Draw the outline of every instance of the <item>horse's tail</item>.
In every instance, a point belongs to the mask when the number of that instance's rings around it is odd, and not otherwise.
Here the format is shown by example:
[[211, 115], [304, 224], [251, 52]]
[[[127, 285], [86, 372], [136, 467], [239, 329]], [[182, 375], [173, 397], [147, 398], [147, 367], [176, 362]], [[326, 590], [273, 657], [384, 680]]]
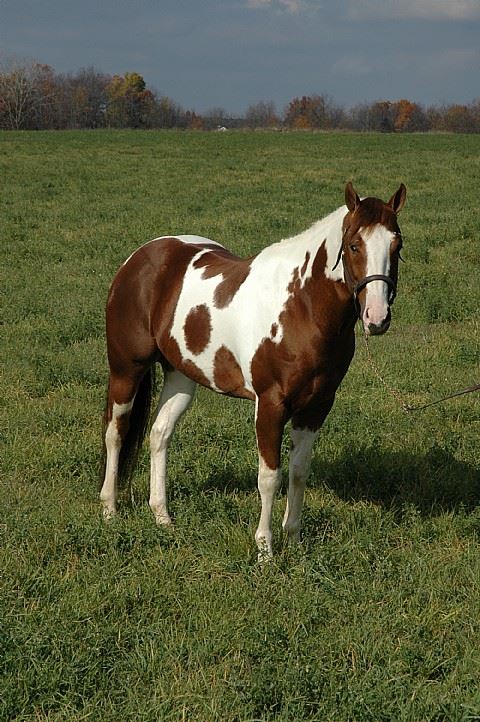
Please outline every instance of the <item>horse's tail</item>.
[[[148, 426], [150, 415], [152, 398], [155, 382], [155, 365], [152, 363], [141, 380], [136, 393], [133, 406], [130, 413], [128, 431], [120, 449], [117, 480], [118, 488], [122, 489], [129, 485]], [[105, 413], [103, 423], [103, 455], [100, 484], [102, 484], [105, 475], [106, 463], [106, 450], [104, 441], [107, 425], [107, 413]]]

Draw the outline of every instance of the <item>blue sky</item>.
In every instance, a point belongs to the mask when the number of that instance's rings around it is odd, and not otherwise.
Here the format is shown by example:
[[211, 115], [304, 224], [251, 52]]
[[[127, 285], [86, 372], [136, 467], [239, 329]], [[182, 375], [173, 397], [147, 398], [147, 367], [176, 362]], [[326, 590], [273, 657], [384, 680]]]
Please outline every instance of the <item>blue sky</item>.
[[347, 107], [365, 101], [406, 98], [428, 104], [468, 102], [480, 97], [480, 0], [74, 0], [0, 0], [0, 61], [13, 56], [48, 63], [61, 73], [91, 66], [106, 73], [140, 72], [149, 86], [187, 107], [202, 112], [217, 106], [238, 114], [259, 100], [273, 100], [280, 112], [290, 99], [302, 94], [324, 93]]

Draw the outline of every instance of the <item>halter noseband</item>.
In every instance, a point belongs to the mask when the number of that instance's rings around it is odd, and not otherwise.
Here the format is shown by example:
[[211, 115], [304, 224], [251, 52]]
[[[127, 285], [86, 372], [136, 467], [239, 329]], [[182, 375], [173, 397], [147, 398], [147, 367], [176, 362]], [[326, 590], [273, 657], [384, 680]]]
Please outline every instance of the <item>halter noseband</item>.
[[391, 307], [396, 296], [396, 285], [392, 278], [389, 276], [381, 274], [372, 274], [361, 279], [353, 285], [353, 293], [354, 299], [356, 302], [359, 291], [363, 289], [367, 284], [373, 281], [384, 281], [387, 285], [389, 290], [388, 295], [388, 303]]

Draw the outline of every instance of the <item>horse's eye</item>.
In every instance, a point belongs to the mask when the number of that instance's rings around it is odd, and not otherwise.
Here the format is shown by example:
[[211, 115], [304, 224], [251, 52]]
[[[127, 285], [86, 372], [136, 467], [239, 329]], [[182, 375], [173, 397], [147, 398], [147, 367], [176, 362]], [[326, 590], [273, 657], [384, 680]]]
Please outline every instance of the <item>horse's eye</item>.
[[358, 245], [354, 244], [352, 244], [350, 245], [350, 249], [353, 253], [357, 253], [359, 250], [359, 249]]

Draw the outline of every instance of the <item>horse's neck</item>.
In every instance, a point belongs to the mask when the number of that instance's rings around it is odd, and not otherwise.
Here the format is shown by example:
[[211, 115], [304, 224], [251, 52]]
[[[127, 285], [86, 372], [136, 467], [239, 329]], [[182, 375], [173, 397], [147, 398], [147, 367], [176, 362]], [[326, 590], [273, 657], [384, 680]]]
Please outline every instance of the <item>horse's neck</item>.
[[343, 266], [341, 260], [336, 267], [340, 248], [342, 241], [342, 222], [347, 211], [346, 207], [342, 206], [323, 219], [316, 222], [308, 229], [293, 237], [281, 241], [265, 249], [261, 253], [264, 261], [284, 267], [286, 275], [293, 273], [296, 269], [303, 269], [302, 275], [305, 280], [311, 276], [317, 256], [323, 245], [326, 253], [325, 265], [323, 271], [326, 278], [335, 281], [343, 281]]
[[326, 252], [326, 259], [324, 271], [326, 278], [335, 281], [343, 280], [343, 265], [341, 260], [337, 263], [342, 242], [342, 224], [347, 210], [346, 206], [342, 206], [332, 213], [323, 219], [319, 220], [303, 233], [299, 235], [299, 239], [304, 239], [308, 246], [310, 243], [315, 255], [323, 244]]

